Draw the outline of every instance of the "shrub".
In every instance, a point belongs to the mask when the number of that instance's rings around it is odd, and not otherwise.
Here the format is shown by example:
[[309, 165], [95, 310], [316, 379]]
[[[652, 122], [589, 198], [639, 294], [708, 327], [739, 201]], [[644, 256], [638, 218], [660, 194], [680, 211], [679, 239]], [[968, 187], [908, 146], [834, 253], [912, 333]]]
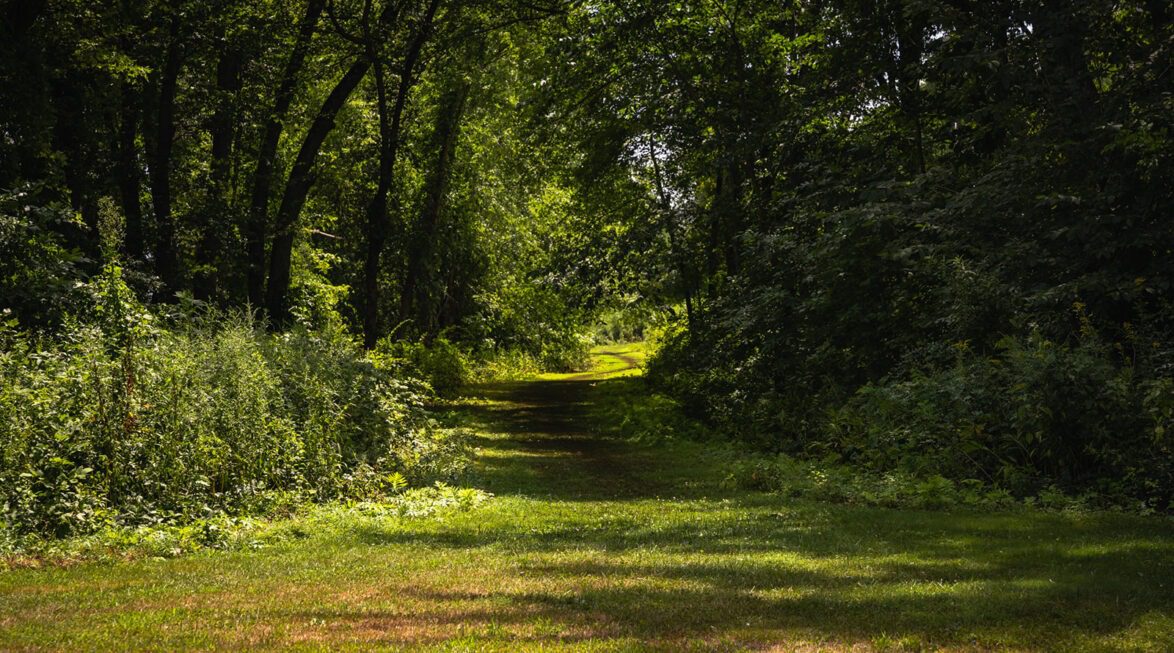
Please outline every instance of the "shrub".
[[56, 339], [36, 338], [5, 327], [0, 334], [0, 518], [11, 530], [63, 535], [90, 531], [102, 525], [182, 522], [211, 515], [265, 512], [293, 501], [369, 495], [396, 471], [419, 483], [430, 482], [432, 474], [453, 475], [465, 453], [456, 436], [450, 441], [440, 435], [423, 410], [424, 384], [381, 368], [348, 339], [300, 330], [271, 337], [247, 316], [209, 315], [164, 326], [136, 303], [112, 265], [93, 282], [96, 322], [73, 325]]
[[593, 339], [582, 334], [582, 326], [586, 318], [583, 311], [572, 307], [556, 287], [543, 281], [521, 280], [486, 296], [487, 305], [484, 315], [463, 325], [462, 329], [468, 341], [481, 343], [478, 349], [494, 352], [521, 352], [535, 358], [543, 371], [566, 372], [585, 369]]
[[83, 277], [84, 257], [69, 247], [60, 233], [84, 228], [79, 219], [68, 207], [39, 206], [29, 200], [39, 189], [30, 186], [14, 191], [0, 190], [0, 263], [0, 318], [7, 319], [6, 314], [13, 315], [27, 325], [42, 325], [54, 323], [79, 299], [76, 284]]
[[1151, 499], [1159, 509], [1168, 506], [1174, 481], [1174, 467], [1164, 425], [1169, 419], [1169, 380], [1138, 380], [1131, 366], [1118, 364], [1109, 350], [1091, 335], [1072, 347], [1033, 335], [1024, 339], [1004, 339], [996, 356], [984, 357], [963, 350], [954, 366], [935, 372], [913, 374], [908, 380], [865, 386], [849, 401], [829, 414], [825, 434], [812, 448], [835, 454], [871, 469], [943, 474], [955, 478], [982, 477], [1020, 494], [1033, 494], [1053, 484], [1070, 493], [1091, 489], [1109, 496], [1128, 496]]
[[675, 400], [665, 395], [645, 391], [643, 378], [619, 378], [598, 384], [594, 391], [600, 396], [599, 401], [593, 402], [593, 417], [607, 432], [628, 440], [651, 443], [674, 439], [704, 439], [707, 433], [698, 423], [686, 417]]
[[409, 375], [416, 376], [427, 381], [433, 391], [441, 397], [452, 398], [469, 380], [468, 364], [465, 354], [456, 346], [444, 338], [437, 338], [429, 343], [391, 340], [385, 339], [379, 343], [376, 351], [382, 362], [388, 369], [399, 370]]
[[[832, 461], [801, 460], [785, 455], [776, 456], [744, 455], [734, 458], [726, 482], [732, 485], [820, 501], [900, 508], [935, 509], [965, 508], [1004, 509], [1021, 505], [1005, 489], [974, 479], [956, 481], [937, 475], [920, 476], [902, 471], [871, 473], [849, 465], [838, 464]], [[1052, 486], [1041, 491], [1038, 496], [1028, 497], [1024, 503], [1051, 509], [1079, 510], [1089, 507], [1083, 497], [1072, 498]]]
[[1174, 415], [1174, 384], [1164, 369], [1160, 339], [1135, 337], [1122, 344], [1107, 345], [1077, 309], [1081, 332], [1069, 342], [1050, 339], [1037, 330], [1018, 337], [1004, 337], [984, 354], [964, 342], [912, 352], [888, 374], [855, 387], [822, 367], [836, 368], [834, 352], [824, 347], [780, 361], [765, 344], [737, 351], [740, 336], [699, 329], [693, 332], [668, 330], [648, 370], [654, 383], [728, 436], [761, 451], [789, 454], [799, 459], [840, 461], [870, 474], [901, 473], [920, 479], [939, 476], [955, 481], [976, 480], [1027, 497], [1053, 486], [1068, 494], [1096, 493], [1103, 501], [1167, 510], [1174, 495], [1174, 456], [1169, 435]]
[[534, 377], [542, 372], [541, 365], [535, 356], [524, 351], [513, 349], [508, 350], [488, 350], [480, 352], [471, 373], [471, 380], [482, 382], [497, 381], [516, 381]]
[[597, 317], [592, 336], [594, 344], [627, 343], [648, 340], [654, 331], [663, 325], [664, 320], [660, 308], [633, 300], [619, 303], [616, 307], [601, 311]]

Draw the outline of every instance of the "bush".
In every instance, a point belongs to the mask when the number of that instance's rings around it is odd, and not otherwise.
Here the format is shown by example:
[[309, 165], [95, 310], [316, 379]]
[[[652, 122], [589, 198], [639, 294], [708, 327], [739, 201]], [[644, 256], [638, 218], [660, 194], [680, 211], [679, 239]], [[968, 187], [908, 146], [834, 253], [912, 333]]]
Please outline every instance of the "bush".
[[601, 397], [593, 405], [593, 418], [605, 431], [627, 440], [651, 443], [675, 439], [703, 440], [708, 433], [698, 423], [686, 417], [675, 400], [662, 394], [647, 392], [642, 377], [613, 379], [597, 385], [594, 391]]
[[542, 368], [536, 357], [524, 351], [512, 349], [498, 351], [488, 350], [479, 353], [471, 374], [471, 379], [480, 382], [516, 381], [531, 378], [538, 375], [542, 372]]
[[441, 397], [453, 398], [469, 380], [469, 367], [465, 354], [456, 346], [444, 338], [438, 338], [427, 344], [420, 342], [398, 341], [386, 338], [378, 344], [376, 351], [382, 365], [390, 369], [426, 380], [433, 391]]
[[595, 344], [627, 343], [647, 340], [653, 331], [664, 324], [660, 308], [643, 303], [632, 301], [623, 303], [616, 307], [600, 311], [593, 330], [593, 340]]
[[85, 276], [83, 270], [86, 261], [80, 253], [71, 249], [60, 234], [71, 230], [80, 231], [84, 226], [68, 207], [34, 205], [30, 199], [38, 191], [34, 186], [14, 191], [0, 190], [0, 263], [0, 319], [10, 313], [27, 325], [42, 325], [56, 323], [67, 310], [78, 301], [76, 282]]
[[512, 284], [489, 297], [485, 314], [476, 320], [471, 320], [462, 327], [468, 340], [481, 343], [478, 349], [493, 352], [489, 358], [502, 352], [519, 352], [534, 357], [543, 371], [567, 372], [585, 369], [592, 340], [581, 333], [585, 317], [582, 310], [572, 308], [556, 288], [546, 283], [527, 281]]
[[[869, 474], [900, 474], [922, 479], [940, 476], [955, 482], [974, 480], [1030, 498], [1052, 486], [1069, 495], [1097, 494], [1103, 502], [1168, 510], [1174, 497], [1174, 452], [1169, 435], [1174, 421], [1174, 383], [1161, 368], [1163, 350], [1159, 339], [1134, 338], [1125, 344], [1107, 345], [1079, 312], [1081, 332], [1069, 343], [1049, 339], [1038, 331], [999, 340], [988, 354], [973, 350], [966, 342], [920, 349], [886, 375], [854, 387], [834, 370], [822, 374], [823, 366], [834, 367], [835, 351], [822, 347], [784, 361], [768, 355], [766, 345], [743, 351], [736, 349], [743, 336], [669, 329], [649, 368], [650, 379], [691, 411], [730, 437], [761, 451], [788, 454], [802, 460], [837, 461]], [[778, 379], [780, 366], [789, 373]]]
[[1005, 338], [995, 356], [983, 357], [962, 349], [954, 366], [939, 371], [916, 373], [906, 380], [865, 386], [850, 400], [829, 414], [824, 437], [812, 444], [812, 450], [835, 454], [871, 469], [943, 474], [952, 478], [979, 477], [1027, 496], [1054, 484], [1068, 492], [1091, 490], [1110, 496], [1148, 498], [1161, 510], [1169, 504], [1174, 483], [1174, 453], [1164, 435], [1169, 421], [1169, 379], [1138, 380], [1131, 365], [1119, 365], [1112, 353], [1091, 334], [1074, 346], [1052, 342], [1036, 334], [1024, 339]]
[[0, 334], [0, 516], [14, 531], [64, 535], [87, 532], [104, 525], [182, 522], [217, 514], [261, 513], [289, 500], [319, 500], [371, 494], [389, 474], [398, 472], [421, 483], [434, 471], [458, 468], [463, 448], [443, 441], [423, 410], [425, 385], [381, 368], [348, 339], [300, 330], [271, 337], [247, 316], [212, 315], [183, 320], [165, 328], [136, 302], [113, 265], [93, 282], [96, 322], [73, 325], [53, 340], [25, 335], [8, 326]]
[[1075, 512], [1107, 508], [1126, 508], [1145, 513], [1155, 512], [1153, 506], [1090, 492], [1072, 495], [1051, 484], [1019, 499], [1003, 488], [977, 479], [954, 480], [938, 475], [917, 475], [901, 471], [877, 473], [830, 461], [800, 460], [783, 454], [774, 457], [744, 454], [734, 458], [726, 482], [731, 485], [820, 501], [899, 508], [932, 509], [974, 508], [993, 509], [1037, 508]]

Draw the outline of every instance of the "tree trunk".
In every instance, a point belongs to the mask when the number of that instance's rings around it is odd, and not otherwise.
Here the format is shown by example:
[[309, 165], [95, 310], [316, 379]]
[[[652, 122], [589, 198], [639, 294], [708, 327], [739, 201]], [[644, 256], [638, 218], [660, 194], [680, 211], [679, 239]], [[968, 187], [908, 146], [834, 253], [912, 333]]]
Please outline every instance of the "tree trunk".
[[433, 245], [436, 238], [444, 207], [456, 147], [459, 137], [462, 116], [470, 88], [468, 83], [462, 82], [447, 91], [438, 108], [437, 122], [433, 139], [433, 149], [437, 154], [436, 163], [426, 182], [424, 201], [419, 222], [414, 232], [407, 254], [405, 277], [401, 298], [401, 319], [415, 319], [418, 332], [432, 334], [431, 313], [428, 309], [428, 298], [420, 289], [420, 284], [434, 249]]
[[47, 0], [10, 0], [0, 10], [0, 72], [5, 84], [3, 91], [8, 96], [21, 98], [19, 102], [0, 102], [0, 122], [32, 127], [11, 141], [5, 137], [0, 164], [0, 188], [11, 189], [21, 180], [41, 179], [48, 174], [49, 160], [46, 147], [55, 135], [48, 129], [52, 124], [51, 119], [39, 123], [36, 119], [52, 115], [54, 104], [52, 98], [53, 80], [44, 60], [43, 44], [33, 28], [37, 19], [47, 11]]
[[430, 0], [429, 6], [414, 35], [402, 65], [395, 103], [389, 118], [386, 103], [386, 96], [381, 69], [377, 66], [381, 138], [379, 173], [377, 189], [367, 208], [367, 243], [362, 292], [364, 346], [369, 349], [374, 347], [382, 332], [379, 317], [378, 275], [390, 227], [387, 204], [397, 157], [403, 112], [414, 81], [415, 70], [424, 44], [430, 36], [432, 22], [439, 5], [439, 0]]
[[231, 226], [226, 218], [230, 210], [229, 181], [231, 170], [231, 155], [234, 130], [236, 95], [241, 89], [242, 51], [238, 48], [233, 47], [224, 50], [218, 61], [216, 74], [217, 93], [216, 106], [210, 127], [211, 139], [211, 164], [208, 193], [202, 212], [200, 230], [202, 234], [196, 253], [197, 273], [194, 281], [193, 292], [197, 299], [207, 300], [212, 298], [222, 277], [218, 264], [221, 260], [223, 243], [222, 233]]
[[666, 229], [669, 239], [670, 255], [678, 269], [682, 281], [686, 310], [687, 327], [692, 330], [694, 324], [692, 275], [689, 271], [685, 254], [681, 251], [680, 238], [672, 206], [665, 187], [661, 170], [655, 149], [657, 144], [650, 137], [648, 141], [649, 154], [653, 169], [658, 201], [666, 222]]
[[172, 17], [170, 25], [164, 64], [160, 76], [157, 113], [155, 150], [151, 167], [152, 197], [157, 233], [155, 256], [155, 269], [163, 284], [163, 300], [170, 301], [178, 290], [178, 263], [175, 240], [175, 229], [172, 212], [172, 201], [169, 176], [175, 130], [174, 117], [178, 78], [181, 67], [179, 28], [179, 17]]
[[1059, 133], [1078, 141], [1095, 124], [1097, 111], [1097, 94], [1083, 49], [1085, 36], [1088, 32], [1087, 19], [1079, 14], [1079, 9], [1062, 3], [1044, 1], [1036, 13], [1034, 27], [1039, 43], [1039, 57], [1042, 82], [1052, 113], [1052, 128]]
[[258, 152], [248, 222], [246, 228], [247, 289], [249, 301], [254, 306], [261, 306], [264, 301], [265, 267], [265, 243], [267, 236], [269, 200], [277, 151], [286, 115], [292, 102], [298, 78], [318, 23], [325, 6], [325, 0], [309, 0], [305, 15], [300, 23], [296, 41], [284, 68], [272, 110], [266, 123]]
[[63, 179], [71, 209], [82, 218], [82, 226], [64, 222], [54, 228], [62, 234], [68, 247], [78, 249], [90, 262], [97, 262], [100, 257], [99, 236], [97, 226], [97, 210], [92, 173], [96, 166], [92, 153], [91, 130], [86, 120], [86, 108], [83, 102], [87, 89], [86, 81], [75, 74], [66, 74], [52, 83], [54, 118], [52, 149], [61, 153]]
[[336, 115], [370, 68], [370, 62], [363, 58], [352, 65], [338, 82], [319, 110], [304, 139], [291, 171], [275, 221], [265, 302], [273, 327], [282, 327], [288, 319], [287, 297], [291, 276], [291, 264], [295, 225], [313, 184], [313, 170], [321, 145], [334, 126]]
[[738, 274], [740, 266], [739, 234], [744, 230], [741, 197], [745, 175], [736, 157], [737, 151], [730, 151], [726, 153], [727, 160], [719, 163], [715, 179], [713, 204], [711, 208], [710, 243], [711, 250], [708, 255], [708, 272], [712, 282], [719, 281], [718, 272], [723, 268], [728, 275]]
[[136, 141], [139, 116], [138, 93], [125, 81], [121, 89], [121, 105], [118, 130], [116, 174], [121, 206], [125, 217], [125, 251], [131, 261], [141, 260], [144, 254], [143, 214], [140, 194], [141, 184]]
[[910, 138], [909, 164], [913, 174], [923, 174], [926, 170], [924, 147], [923, 106], [921, 87], [921, 60], [924, 52], [925, 20], [919, 16], [898, 21], [896, 32], [898, 41], [896, 66], [897, 70], [896, 79], [898, 102], [909, 126]]
[[[275, 221], [275, 230], [270, 256], [269, 277], [266, 289], [266, 305], [273, 327], [281, 327], [288, 319], [287, 298], [290, 282], [294, 228], [313, 183], [313, 170], [319, 150], [326, 137], [332, 129], [338, 112], [370, 68], [373, 62], [366, 56], [353, 64], [336, 85], [320, 109], [303, 142], [291, 171]], [[387, 2], [377, 21], [378, 25], [385, 26], [393, 22], [398, 12], [398, 3]]]

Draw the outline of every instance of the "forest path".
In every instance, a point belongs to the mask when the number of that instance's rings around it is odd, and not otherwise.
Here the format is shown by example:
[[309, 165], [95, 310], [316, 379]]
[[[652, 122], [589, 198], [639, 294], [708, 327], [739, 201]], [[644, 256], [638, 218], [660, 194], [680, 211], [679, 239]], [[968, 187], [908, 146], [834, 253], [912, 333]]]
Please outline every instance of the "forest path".
[[488, 384], [470, 388], [467, 393], [476, 400], [461, 410], [475, 420], [480, 437], [478, 486], [498, 495], [521, 495], [565, 500], [612, 499], [657, 496], [667, 493], [678, 497], [683, 490], [697, 491], [699, 480], [712, 492], [718, 492], [720, 479], [713, 474], [683, 478], [673, 470], [675, 462], [658, 451], [599, 433], [592, 411], [599, 406], [598, 385], [640, 373], [642, 351], [631, 346], [600, 347], [593, 351], [591, 371], [583, 373], [548, 374], [537, 380]]
[[478, 484], [496, 495], [478, 507], [413, 517], [346, 512], [288, 529], [297, 537], [257, 551], [211, 552], [176, 558], [0, 573], [0, 650], [210, 650], [667, 651], [1171, 650], [1174, 630], [1174, 523], [1120, 515], [1065, 515], [1039, 512], [965, 513], [889, 510], [804, 501], [728, 487], [722, 482], [729, 460], [722, 450], [691, 443], [636, 444], [608, 434], [600, 411], [650, 400], [626, 357], [638, 360], [638, 353], [610, 347], [597, 352], [593, 373], [476, 387], [451, 416], [476, 430]]

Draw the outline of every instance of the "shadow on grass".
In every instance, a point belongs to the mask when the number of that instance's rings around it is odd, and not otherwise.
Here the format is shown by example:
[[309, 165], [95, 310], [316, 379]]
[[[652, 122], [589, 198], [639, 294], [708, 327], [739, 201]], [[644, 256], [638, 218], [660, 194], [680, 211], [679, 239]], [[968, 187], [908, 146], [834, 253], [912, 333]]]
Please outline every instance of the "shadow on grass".
[[608, 381], [576, 380], [553, 380], [474, 386], [468, 394], [489, 403], [461, 407], [460, 412], [487, 431], [501, 436], [484, 438], [478, 443], [482, 451], [478, 467], [480, 486], [498, 495], [538, 496], [564, 501], [589, 501], [607, 499], [633, 499], [678, 493], [680, 487], [670, 482], [669, 475], [653, 473], [660, 459], [641, 447], [599, 434], [591, 429], [588, 412], [594, 386]]
[[633, 501], [633, 512], [612, 508], [602, 520], [597, 514], [559, 528], [534, 528], [532, 523], [502, 521], [476, 531], [452, 524], [445, 532], [417, 533], [366, 531], [361, 538], [371, 544], [413, 544], [436, 548], [498, 547], [519, 561], [524, 578], [545, 579], [528, 590], [506, 595], [517, 610], [555, 610], [564, 622], [579, 624], [579, 614], [593, 614], [620, 634], [647, 640], [725, 636], [752, 641], [782, 631], [847, 642], [893, 633], [941, 646], [1020, 646], [1058, 650], [1128, 631], [1146, 616], [1159, 620], [1146, 636], [1161, 650], [1161, 639], [1174, 637], [1169, 628], [1174, 603], [1173, 530], [1122, 517], [1074, 519], [1058, 515], [928, 513], [797, 504], [781, 510], [778, 498], [757, 497], [748, 501], [696, 502], [679, 517], [652, 518]]
[[[683, 492], [680, 480], [704, 465], [594, 434], [586, 424], [593, 383], [585, 381], [545, 381], [482, 386], [474, 392], [491, 403], [466, 409], [470, 417], [500, 435], [482, 441], [481, 473], [486, 487], [497, 494], [552, 499], [557, 503], [532, 502], [535, 513], [472, 525], [451, 524], [428, 533], [372, 529], [356, 534], [368, 544], [410, 544], [438, 548], [497, 547], [522, 560], [524, 576], [547, 579], [547, 584], [508, 596], [518, 610], [555, 610], [563, 621], [579, 623], [581, 614], [591, 614], [621, 634], [649, 641], [730, 636], [743, 641], [768, 641], [781, 630], [823, 640], [853, 641], [894, 633], [942, 646], [979, 647], [1023, 646], [1056, 650], [1103, 639], [1137, 627], [1150, 628], [1141, 638], [1161, 647], [1161, 638], [1174, 639], [1174, 524], [1105, 514], [1079, 517], [1040, 513], [945, 513], [834, 506], [722, 489], [710, 481]], [[677, 495], [671, 507], [656, 498]], [[541, 510], [560, 511], [544, 519]]]

